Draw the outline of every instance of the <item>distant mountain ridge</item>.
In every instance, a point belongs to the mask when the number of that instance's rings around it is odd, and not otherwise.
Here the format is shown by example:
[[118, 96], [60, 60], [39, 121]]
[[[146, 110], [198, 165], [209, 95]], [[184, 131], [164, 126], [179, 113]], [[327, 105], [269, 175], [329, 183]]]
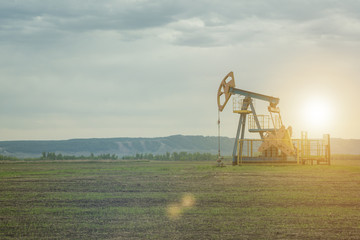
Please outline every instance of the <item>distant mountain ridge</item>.
[[[104, 154], [108, 153], [115, 154], [121, 157], [125, 155], [134, 155], [138, 153], [144, 153], [163, 154], [167, 152], [190, 152], [211, 153], [216, 154], [218, 150], [218, 138], [216, 137], [193, 136], [173, 135], [174, 136], [150, 138], [104, 138], [82, 139], [58, 140], [24, 141], [0, 141], [0, 154], [21, 157], [36, 157], [41, 156], [42, 152], [53, 152], [60, 153], [64, 155], [72, 155], [79, 156], [81, 155], [88, 156], [92, 153], [96, 155]], [[233, 143], [233, 139], [225, 137], [221, 137], [221, 150], [226, 154], [231, 153]]]
[[[121, 157], [125, 155], [134, 155], [138, 153], [142, 153], [163, 154], [167, 152], [186, 152], [193, 153], [195, 152], [216, 154], [218, 150], [218, 137], [212, 136], [195, 136], [173, 135], [174, 136], [150, 138], [103, 138], [81, 139], [59, 140], [25, 141], [0, 141], [0, 154], [23, 158], [28, 157], [37, 157], [41, 156], [42, 152], [51, 152], [60, 153], [64, 155], [72, 155], [79, 156], [81, 155], [88, 156], [92, 153], [96, 155], [111, 153]], [[331, 149], [332, 153], [349, 154], [360, 154], [360, 139], [343, 139], [335, 138], [331, 140]], [[221, 151], [222, 155], [231, 155], [234, 142], [234, 138], [221, 137]]]
[[332, 138], [330, 143], [331, 145], [331, 152], [335, 154], [360, 154], [360, 139], [348, 139], [336, 138]]

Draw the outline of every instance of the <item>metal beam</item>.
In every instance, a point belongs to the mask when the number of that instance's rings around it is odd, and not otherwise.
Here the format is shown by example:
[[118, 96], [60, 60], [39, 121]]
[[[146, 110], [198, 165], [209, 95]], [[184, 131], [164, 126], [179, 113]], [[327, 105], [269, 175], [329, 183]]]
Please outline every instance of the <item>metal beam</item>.
[[[257, 129], [261, 130], [261, 126], [258, 119], [255, 109], [254, 104], [253, 106], [253, 102], [251, 99], [250, 106], [251, 110], [253, 114], [254, 118], [257, 128]], [[263, 138], [263, 133], [266, 131], [259, 131], [259, 133], [262, 140]], [[249, 130], [251, 133], [250, 129]]]
[[244, 120], [243, 121], [244, 115], [246, 118], [246, 114], [240, 114], [238, 126], [236, 135], [233, 149], [233, 155], [232, 153], [233, 159], [233, 165], [236, 165], [237, 159], [237, 154], [236, 156], [237, 152], [238, 142], [242, 126], [243, 126], [242, 123]]
[[265, 95], [248, 91], [231, 87], [230, 86], [229, 92], [232, 94], [236, 94], [240, 95], [257, 99], [269, 102], [270, 103], [274, 106], [275, 106], [279, 103], [280, 99], [275, 97]]
[[[237, 151], [238, 139], [239, 141], [240, 133], [241, 133], [242, 140], [244, 137], [244, 133], [245, 124], [247, 113], [241, 113], [240, 115], [237, 132], [236, 134], [234, 146], [233, 151], [233, 165], [236, 165], [237, 163], [237, 154], [236, 156]], [[245, 98], [242, 105], [241, 110], [247, 110], [250, 104], [251, 100], [251, 98], [249, 97], [245, 97]]]

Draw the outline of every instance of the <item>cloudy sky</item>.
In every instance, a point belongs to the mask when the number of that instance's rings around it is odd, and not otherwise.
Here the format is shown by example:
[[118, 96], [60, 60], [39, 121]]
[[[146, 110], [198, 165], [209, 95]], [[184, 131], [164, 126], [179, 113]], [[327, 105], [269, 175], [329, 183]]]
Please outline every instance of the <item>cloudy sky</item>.
[[[249, 1], [227, 0], [198, 1], [138, 0], [89, 1], [57, 0], [50, 1], [32, 0], [0, 0], [0, 140], [35, 139], [55, 139], [113, 137], [156, 137], [176, 134], [217, 136], [217, 112], [216, 93], [221, 80], [230, 71], [234, 71], [236, 84], [239, 88], [279, 97], [282, 116], [286, 126], [291, 125], [295, 136], [299, 136], [301, 130], [308, 130], [310, 137], [321, 137], [322, 133], [330, 133], [333, 137], [360, 138], [360, 77], [360, 1], [253, 0]], [[231, 101], [221, 115], [222, 135], [234, 138], [238, 117], [232, 111]], [[257, 101], [258, 113], [265, 113], [266, 104]]]

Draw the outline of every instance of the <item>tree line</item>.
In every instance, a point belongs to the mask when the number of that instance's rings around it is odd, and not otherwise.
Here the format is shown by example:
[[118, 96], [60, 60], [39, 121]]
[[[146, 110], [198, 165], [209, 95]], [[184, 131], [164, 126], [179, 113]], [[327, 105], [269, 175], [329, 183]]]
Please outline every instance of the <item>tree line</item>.
[[[123, 155], [120, 159], [117, 155], [108, 153], [106, 154], [95, 155], [92, 153], [88, 156], [80, 155], [82, 156], [68, 155], [64, 155], [60, 153], [50, 152], [42, 152], [42, 156], [35, 158], [28, 158], [25, 160], [78, 160], [82, 159], [97, 160], [115, 160], [119, 159], [126, 160], [167, 160], [171, 161], [184, 160], [192, 161], [205, 160], [216, 160], [218, 155], [207, 153], [203, 153], [195, 152], [197, 153], [179, 152], [173, 152], [171, 153], [167, 152], [163, 154], [142, 153], [138, 153], [134, 155], [124, 156]], [[10, 156], [0, 155], [0, 160], [19, 160], [21, 159], [16, 157]]]
[[217, 159], [217, 155], [212, 154], [208, 153], [203, 153], [195, 152], [197, 153], [180, 152], [176, 152], [170, 153], [168, 152], [164, 154], [155, 154], [155, 155], [151, 153], [138, 154], [130, 156], [123, 156], [122, 159], [131, 160], [143, 160], [141, 159], [148, 160], [175, 160], [173, 161], [180, 160], [188, 160], [192, 161], [203, 160], [215, 160]]
[[97, 156], [92, 153], [88, 156], [80, 155], [82, 156], [66, 155], [62, 155], [61, 153], [57, 154], [54, 152], [42, 152], [42, 156], [39, 158], [42, 160], [71, 160], [84, 159], [101, 160], [114, 160], [118, 159], [118, 156], [114, 154], [110, 155], [112, 154], [106, 153], [108, 154], [103, 154], [97, 155]]
[[12, 156], [0, 155], [0, 160], [20, 160], [17, 158]]
[[[140, 153], [134, 155], [130, 155], [121, 157], [122, 160], [175, 160], [173, 161], [180, 160], [188, 160], [192, 161], [201, 160], [216, 160], [218, 156], [213, 154], [207, 153], [203, 153], [195, 152], [197, 153], [179, 152], [175, 152], [171, 153], [167, 152], [164, 154]], [[62, 155], [61, 153], [57, 154], [53, 152], [43, 152], [41, 159], [44, 160], [73, 160], [77, 159], [110, 160], [116, 160], [120, 158], [114, 154], [102, 154], [95, 156], [92, 152], [90, 156], [84, 156]]]

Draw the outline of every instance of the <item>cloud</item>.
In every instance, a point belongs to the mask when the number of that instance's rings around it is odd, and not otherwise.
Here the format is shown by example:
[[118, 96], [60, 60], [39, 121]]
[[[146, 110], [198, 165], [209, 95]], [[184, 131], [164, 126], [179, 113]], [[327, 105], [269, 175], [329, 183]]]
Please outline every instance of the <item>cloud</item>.
[[360, 4], [356, 3], [348, 4], [329, 1], [320, 1], [312, 2], [275, 0], [265, 1], [170, 1], [156, 0], [148, 1], [134, 1], [128, 0], [100, 2], [96, 1], [77, 2], [69, 1], [56, 1], [46, 2], [34, 0], [32, 1], [10, 1], [3, 3], [0, 12], [0, 19], [1, 23], [0, 34], [2, 41], [8, 41], [31, 45], [36, 43], [52, 45], [72, 36], [93, 32], [95, 37], [106, 32], [118, 32], [120, 41], [133, 41], [155, 35], [161, 40], [178, 45], [202, 47], [224, 46], [258, 41], [265, 41], [272, 37], [282, 38], [290, 33], [298, 38], [317, 37], [328, 38], [345, 37], [355, 29], [357, 34], [359, 17], [356, 10], [360, 8]]
[[38, 34], [43, 31], [51, 32], [58, 31], [66, 34], [70, 32], [75, 33], [100, 30], [112, 30], [116, 31], [133, 30], [139, 30], [164, 25], [172, 20], [172, 16], [180, 10], [177, 4], [171, 4], [167, 1], [108, 1], [106, 3], [95, 1], [78, 2], [68, 1], [53, 1], [44, 3], [43, 1], [12, 1], [10, 2], [2, 3], [2, 7], [0, 13], [2, 25], [1, 30], [2, 34], [14, 34], [14, 32], [20, 33], [25, 36], [28, 34]]
[[[331, 76], [326, 68], [337, 69], [337, 76], [333, 81], [345, 76], [344, 83], [358, 86], [357, 60], [359, 55], [360, 17], [360, 3], [347, 1], [342, 2], [321, 0], [316, 2], [276, 0], [232, 1], [171, 1], [159, 0], [81, 1], [33, 1], [3, 1], [0, 5], [0, 117], [4, 128], [14, 129], [19, 128], [37, 129], [48, 137], [42, 125], [64, 130], [60, 137], [89, 133], [85, 136], [102, 136], [99, 128], [104, 128], [103, 137], [111, 133], [110, 128], [119, 129], [123, 136], [156, 136], [182, 133], [212, 135], [216, 134], [215, 120], [217, 116], [215, 95], [219, 82], [225, 74], [231, 70], [235, 72], [237, 84], [242, 88], [277, 96], [286, 96], [289, 88], [284, 87], [302, 82], [300, 75], [311, 79], [311, 74], [301, 74], [310, 69], [317, 69], [319, 75]], [[236, 122], [227, 125], [224, 134], [232, 137]], [[290, 104], [281, 98], [286, 109], [291, 109]], [[325, 86], [341, 89], [338, 84], [328, 84]], [[11, 131], [7, 129], [5, 139], [11, 138]], [[36, 131], [28, 132], [30, 138]], [[16, 137], [22, 133], [17, 130]]]

